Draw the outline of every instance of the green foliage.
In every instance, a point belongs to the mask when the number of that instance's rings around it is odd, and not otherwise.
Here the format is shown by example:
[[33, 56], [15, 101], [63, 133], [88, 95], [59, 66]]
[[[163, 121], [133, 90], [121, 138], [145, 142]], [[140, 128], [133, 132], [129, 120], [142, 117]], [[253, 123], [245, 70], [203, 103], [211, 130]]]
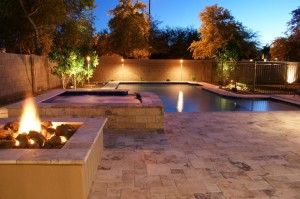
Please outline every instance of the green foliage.
[[53, 53], [51, 58], [56, 61], [57, 65], [52, 70], [53, 74], [54, 74], [61, 78], [62, 84], [63, 84], [63, 88], [66, 88], [69, 83], [71, 82], [74, 87], [76, 88], [78, 84], [84, 85], [85, 81], [93, 75], [95, 69], [98, 64], [98, 56], [94, 51], [91, 57], [91, 61], [89, 67], [88, 67], [86, 59], [79, 53], [73, 50], [69, 50], [71, 51], [59, 52]]
[[225, 61], [237, 61], [241, 59], [241, 52], [240, 48], [237, 44], [237, 43], [233, 41], [229, 41], [224, 47], [217, 49], [216, 54], [216, 58], [217, 56], [218, 60]]
[[149, 51], [149, 35], [150, 23], [147, 17], [145, 9], [146, 5], [138, 1], [134, 4], [132, 4], [132, 0], [119, 0], [119, 3], [116, 8], [115, 8], [109, 12], [113, 17], [109, 22], [109, 26], [111, 33], [109, 36], [110, 44], [111, 44], [113, 53], [119, 54], [124, 57], [135, 57], [136, 53], [142, 51], [142, 54], [138, 53], [139, 56], [148, 56], [148, 53], [144, 53]]
[[227, 62], [219, 61], [221, 62], [217, 62], [215, 66], [215, 70], [218, 77], [219, 82], [220, 83], [218, 84], [223, 86], [228, 84], [233, 76], [235, 69], [236, 65], [235, 62]]
[[112, 55], [113, 53], [113, 51], [110, 42], [110, 35], [108, 31], [107, 30], [103, 30], [96, 35], [95, 40], [95, 47], [94, 47], [96, 51], [99, 56]]
[[189, 52], [188, 48], [193, 41], [198, 39], [199, 36], [196, 29], [190, 28], [183, 28], [177, 27], [175, 28], [167, 27], [161, 30], [158, 29], [153, 27], [153, 29], [151, 32], [151, 38], [150, 42], [151, 48], [151, 58], [164, 58], [179, 59], [183, 58], [186, 59], [190, 59], [192, 58], [192, 54], [193, 53]]
[[[48, 55], [52, 49], [53, 45], [60, 45], [65, 46], [66, 39], [60, 44], [61, 40], [57, 41], [57, 33], [69, 35], [67, 37], [70, 43], [74, 41], [73, 37], [78, 35], [70, 28], [66, 29], [67, 24], [72, 24], [72, 26], [82, 30], [89, 27], [85, 25], [84, 20], [91, 24], [94, 22], [90, 12], [94, 7], [94, 0], [70, 0], [66, 1], [62, 0], [42, 0], [36, 1], [30, 0], [0, 0], [0, 47], [5, 48], [7, 52], [29, 54], [35, 53], [41, 55]], [[80, 39], [84, 44], [86, 35], [80, 35]]]

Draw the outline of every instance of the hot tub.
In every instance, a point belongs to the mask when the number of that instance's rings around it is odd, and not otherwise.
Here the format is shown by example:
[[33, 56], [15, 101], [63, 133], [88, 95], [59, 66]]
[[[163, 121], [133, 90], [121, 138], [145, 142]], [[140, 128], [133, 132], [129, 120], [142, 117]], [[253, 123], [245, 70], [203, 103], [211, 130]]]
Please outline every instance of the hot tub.
[[[108, 119], [105, 128], [139, 128], [160, 129], [164, 128], [164, 105], [158, 96], [153, 93], [147, 92], [141, 92], [137, 95], [129, 95], [127, 90], [105, 90], [107, 89], [91, 90], [84, 89], [78, 90], [68, 90], [56, 89], [36, 97], [35, 98], [38, 107], [39, 115], [43, 117], [78, 117], [99, 118], [104, 117]], [[22, 101], [14, 104], [7, 106], [9, 117], [18, 117], [21, 113]]]

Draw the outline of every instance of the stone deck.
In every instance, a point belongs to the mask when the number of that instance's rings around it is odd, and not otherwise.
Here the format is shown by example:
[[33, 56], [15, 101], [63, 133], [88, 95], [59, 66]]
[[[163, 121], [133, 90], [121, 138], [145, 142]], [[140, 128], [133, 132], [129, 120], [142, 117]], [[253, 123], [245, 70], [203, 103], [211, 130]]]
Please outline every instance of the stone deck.
[[[165, 113], [165, 130], [139, 129], [104, 129], [104, 144], [105, 148], [101, 158], [101, 163], [98, 167], [96, 180], [87, 199], [240, 199], [300, 199], [300, 111], [274, 112], [217, 112], [195, 113]], [[300, 104], [300, 97], [291, 95], [272, 95], [275, 98]], [[203, 85], [208, 89], [209, 87], [216, 92], [224, 92], [215, 86]], [[7, 116], [6, 109], [0, 109], [0, 115]]]
[[300, 112], [294, 111], [287, 111], [283, 112], [222, 112], [192, 113], [165, 113], [165, 130], [156, 131], [150, 130], [128, 130], [104, 129], [104, 142], [105, 148], [97, 174], [97, 178], [89, 195], [89, 199], [230, 199], [246, 198], [257, 199], [300, 199], [300, 135], [299, 131], [300, 123]]

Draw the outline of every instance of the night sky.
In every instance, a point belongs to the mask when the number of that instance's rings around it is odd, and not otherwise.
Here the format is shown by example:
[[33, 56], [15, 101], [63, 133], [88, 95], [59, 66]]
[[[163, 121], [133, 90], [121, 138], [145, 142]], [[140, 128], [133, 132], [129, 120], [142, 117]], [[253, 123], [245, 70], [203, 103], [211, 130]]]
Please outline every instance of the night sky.
[[[284, 33], [287, 29], [287, 22], [292, 18], [291, 11], [297, 9], [299, 5], [298, 0], [151, 0], [151, 15], [157, 20], [163, 23], [159, 26], [162, 28], [166, 26], [175, 27], [193, 27], [199, 30], [200, 24], [200, 20], [198, 15], [206, 6], [210, 6], [216, 4], [231, 11], [232, 16], [238, 21], [251, 30], [258, 33], [261, 44], [263, 46], [268, 43], [271, 44], [275, 37], [284, 36]], [[117, 0], [95, 0], [96, 7], [94, 14], [97, 18], [95, 24], [97, 31], [108, 28], [107, 24], [111, 16], [107, 15], [109, 10], [115, 8], [119, 1]], [[148, 5], [148, 0], [139, 0], [147, 5]]]

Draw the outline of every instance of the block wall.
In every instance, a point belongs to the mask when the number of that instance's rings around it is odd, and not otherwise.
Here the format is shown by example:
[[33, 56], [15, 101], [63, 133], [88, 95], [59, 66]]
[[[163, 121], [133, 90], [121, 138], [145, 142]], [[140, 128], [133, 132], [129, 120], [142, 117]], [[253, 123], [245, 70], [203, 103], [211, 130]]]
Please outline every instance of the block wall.
[[51, 67], [54, 63], [50, 62], [47, 57], [31, 55], [26, 55], [6, 53], [0, 53], [0, 104], [4, 104], [20, 99], [29, 94], [34, 95], [41, 92], [54, 88], [59, 87], [61, 84], [59, 78], [51, 74]]
[[128, 59], [124, 59], [122, 62], [122, 57], [118, 56], [103, 56], [105, 57], [100, 57], [99, 64], [95, 71], [95, 72], [91, 81], [95, 82], [112, 81], [110, 80], [121, 81], [166, 81], [167, 79], [171, 81], [210, 81], [212, 73], [211, 69], [212, 69], [211, 65], [215, 62], [211, 61], [191, 60], [183, 60], [181, 64], [180, 59], [164, 60], [148, 60]]

